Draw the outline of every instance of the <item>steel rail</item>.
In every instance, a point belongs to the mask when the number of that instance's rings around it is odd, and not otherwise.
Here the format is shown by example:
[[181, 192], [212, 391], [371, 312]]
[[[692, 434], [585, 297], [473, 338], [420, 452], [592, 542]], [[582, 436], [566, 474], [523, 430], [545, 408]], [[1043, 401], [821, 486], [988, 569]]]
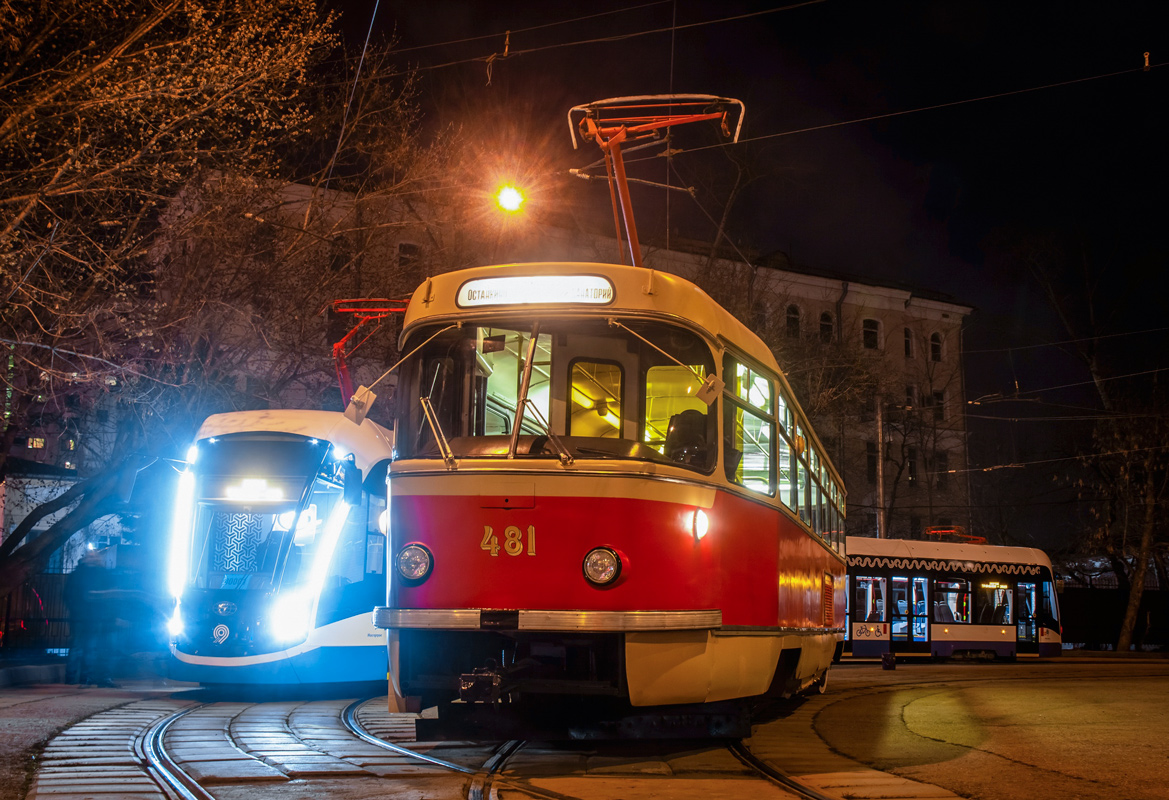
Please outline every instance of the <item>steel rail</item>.
[[[488, 800], [495, 775], [503, 768], [509, 758], [527, 744], [521, 740], [508, 740], [496, 747], [492, 754], [479, 769], [467, 767], [424, 754], [382, 739], [366, 731], [357, 718], [357, 710], [370, 699], [354, 701], [342, 711], [341, 718], [343, 723], [350, 732], [366, 742], [416, 760], [471, 776], [471, 780], [467, 794], [468, 800]], [[564, 800], [528, 787], [508, 786], [514, 791], [532, 797], [550, 800]]]
[[822, 793], [801, 783], [780, 769], [759, 758], [752, 753], [741, 739], [727, 744], [727, 748], [741, 763], [787, 790], [795, 793], [809, 800], [839, 800], [839, 798]]
[[175, 713], [155, 722], [144, 734], [142, 740], [143, 751], [155, 779], [161, 781], [163, 790], [170, 790], [182, 800], [215, 800], [214, 796], [200, 785], [195, 779], [179, 766], [166, 750], [163, 739], [170, 726], [180, 718], [206, 705], [202, 704]]

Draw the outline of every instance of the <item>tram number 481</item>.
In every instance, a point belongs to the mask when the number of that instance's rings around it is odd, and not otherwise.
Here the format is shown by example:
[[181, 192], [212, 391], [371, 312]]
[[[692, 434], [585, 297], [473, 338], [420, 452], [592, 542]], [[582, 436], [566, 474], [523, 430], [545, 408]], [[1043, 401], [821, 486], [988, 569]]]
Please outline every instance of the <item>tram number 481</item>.
[[[518, 526], [509, 526], [504, 529], [502, 548], [505, 553], [510, 556], [519, 556], [525, 552], [525, 545], [523, 539], [523, 533]], [[499, 539], [494, 533], [492, 527], [484, 525], [484, 534], [480, 545], [482, 550], [487, 551], [494, 557], [499, 555], [501, 547]], [[526, 547], [527, 556], [536, 556], [536, 538], [534, 526], [527, 526]]]

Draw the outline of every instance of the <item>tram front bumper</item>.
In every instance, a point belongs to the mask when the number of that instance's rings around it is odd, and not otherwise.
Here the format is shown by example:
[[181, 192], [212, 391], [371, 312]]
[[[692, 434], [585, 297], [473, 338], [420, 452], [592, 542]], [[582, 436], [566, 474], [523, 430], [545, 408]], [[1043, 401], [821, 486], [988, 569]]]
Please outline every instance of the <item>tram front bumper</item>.
[[520, 610], [460, 609], [406, 609], [379, 607], [373, 613], [374, 626], [394, 630], [529, 631], [585, 632], [635, 632], [701, 630], [719, 629], [722, 625], [722, 613], [719, 609], [646, 611]]

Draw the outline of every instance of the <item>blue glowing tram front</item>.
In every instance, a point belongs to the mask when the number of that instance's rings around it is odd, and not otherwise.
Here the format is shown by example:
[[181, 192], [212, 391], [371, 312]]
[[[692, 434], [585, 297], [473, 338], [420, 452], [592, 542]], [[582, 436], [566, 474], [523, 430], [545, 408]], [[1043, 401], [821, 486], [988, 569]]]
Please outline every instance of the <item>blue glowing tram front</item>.
[[385, 632], [373, 626], [370, 612], [385, 596], [385, 537], [378, 524], [384, 524], [386, 473], [392, 450], [392, 434], [368, 419], [357, 425], [339, 413], [319, 411], [257, 411], [213, 415], [203, 424], [189, 453], [176, 498], [168, 582], [176, 604], [170, 623], [173, 678], [210, 684], [280, 684], [385, 681], [387, 664]]

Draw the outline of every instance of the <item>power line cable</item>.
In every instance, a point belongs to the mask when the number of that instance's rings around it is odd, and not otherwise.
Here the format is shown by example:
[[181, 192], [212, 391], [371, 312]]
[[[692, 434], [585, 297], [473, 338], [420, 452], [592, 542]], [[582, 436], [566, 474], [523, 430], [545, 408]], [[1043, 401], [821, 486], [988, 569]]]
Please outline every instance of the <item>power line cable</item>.
[[964, 355], [991, 353], [1012, 352], [1023, 350], [1053, 347], [1092, 341], [1102, 341], [1107, 339], [1131, 336], [1144, 335], [1169, 331], [1169, 326], [1157, 328], [1100, 335], [1045, 343], [1026, 345], [1019, 345], [1000, 348], [970, 349], [963, 349]]
[[580, 22], [602, 17], [623, 13], [672, 2], [674, 0], [655, 0], [655, 1], [594, 14], [506, 31], [442, 42], [395, 49], [395, 53], [402, 53], [448, 46], [501, 37], [510, 34], [524, 33], [541, 29]]

